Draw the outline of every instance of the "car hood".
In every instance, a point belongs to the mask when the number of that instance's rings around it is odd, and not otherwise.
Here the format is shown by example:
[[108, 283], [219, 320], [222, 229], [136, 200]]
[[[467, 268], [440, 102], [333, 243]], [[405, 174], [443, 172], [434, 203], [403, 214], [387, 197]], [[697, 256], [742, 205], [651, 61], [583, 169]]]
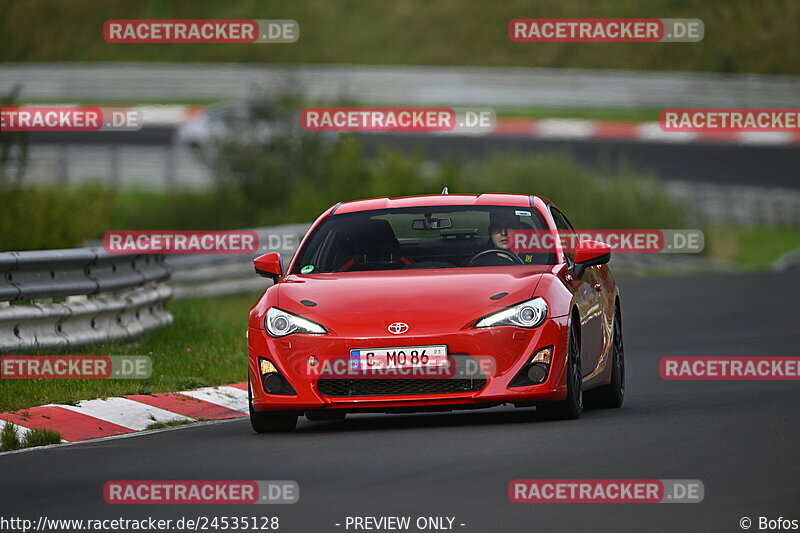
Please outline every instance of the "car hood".
[[492, 310], [509, 306], [532, 297], [539, 280], [549, 266], [512, 266], [406, 271], [357, 272], [307, 275], [289, 275], [278, 287], [278, 307], [319, 322], [341, 334], [369, 335], [386, 334], [386, 325], [396, 321], [416, 324], [412, 327], [418, 335], [427, 330], [440, 332], [442, 327], [461, 329]]

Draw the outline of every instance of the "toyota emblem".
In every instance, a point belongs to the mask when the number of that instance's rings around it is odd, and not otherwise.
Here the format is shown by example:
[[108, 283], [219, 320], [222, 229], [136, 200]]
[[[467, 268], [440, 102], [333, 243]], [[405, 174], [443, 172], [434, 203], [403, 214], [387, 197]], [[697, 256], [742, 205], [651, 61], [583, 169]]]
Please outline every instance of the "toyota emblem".
[[387, 329], [390, 333], [395, 334], [402, 334], [408, 331], [409, 327], [408, 324], [401, 322], [396, 322], [389, 325]]

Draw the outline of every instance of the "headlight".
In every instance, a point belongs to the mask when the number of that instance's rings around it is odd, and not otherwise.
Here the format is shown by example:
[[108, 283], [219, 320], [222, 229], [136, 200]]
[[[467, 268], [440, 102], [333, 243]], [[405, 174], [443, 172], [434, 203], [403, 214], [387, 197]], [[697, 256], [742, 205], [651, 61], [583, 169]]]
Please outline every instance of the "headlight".
[[532, 328], [541, 324], [547, 316], [547, 305], [542, 298], [539, 297], [523, 302], [487, 316], [475, 323], [475, 328], [511, 325], [527, 328]]
[[270, 335], [274, 337], [282, 337], [294, 333], [327, 334], [328, 332], [324, 327], [317, 323], [274, 307], [271, 307], [268, 311], [264, 321], [265, 328]]

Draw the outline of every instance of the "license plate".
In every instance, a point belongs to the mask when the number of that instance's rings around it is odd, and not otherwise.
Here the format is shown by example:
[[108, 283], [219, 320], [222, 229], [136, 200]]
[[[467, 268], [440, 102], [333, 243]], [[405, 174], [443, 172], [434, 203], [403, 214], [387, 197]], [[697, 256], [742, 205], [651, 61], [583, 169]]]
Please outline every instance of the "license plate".
[[433, 346], [422, 346], [366, 349], [354, 349], [350, 351], [351, 369], [358, 370], [402, 369], [413, 368], [446, 367], [448, 363], [446, 345], [435, 345]]

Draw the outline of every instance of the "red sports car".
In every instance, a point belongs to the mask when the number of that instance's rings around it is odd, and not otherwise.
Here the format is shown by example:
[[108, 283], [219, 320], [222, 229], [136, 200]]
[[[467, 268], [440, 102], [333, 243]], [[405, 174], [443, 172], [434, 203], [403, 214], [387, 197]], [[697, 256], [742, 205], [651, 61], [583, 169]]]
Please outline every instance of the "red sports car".
[[533, 406], [547, 418], [578, 419], [583, 407], [620, 407], [624, 394], [624, 359], [619, 291], [608, 267], [610, 247], [587, 240], [567, 249], [557, 238], [552, 248], [522, 254], [511, 242], [515, 232], [575, 232], [565, 215], [548, 200], [537, 196], [504, 194], [444, 195], [372, 199], [336, 204], [320, 216], [304, 238], [286, 270], [276, 252], [255, 259], [256, 273], [275, 280], [250, 312], [248, 329], [250, 418], [256, 432], [289, 431], [295, 428], [299, 414], [311, 420], [335, 420], [357, 412], [400, 412], [488, 407], [500, 405]]

